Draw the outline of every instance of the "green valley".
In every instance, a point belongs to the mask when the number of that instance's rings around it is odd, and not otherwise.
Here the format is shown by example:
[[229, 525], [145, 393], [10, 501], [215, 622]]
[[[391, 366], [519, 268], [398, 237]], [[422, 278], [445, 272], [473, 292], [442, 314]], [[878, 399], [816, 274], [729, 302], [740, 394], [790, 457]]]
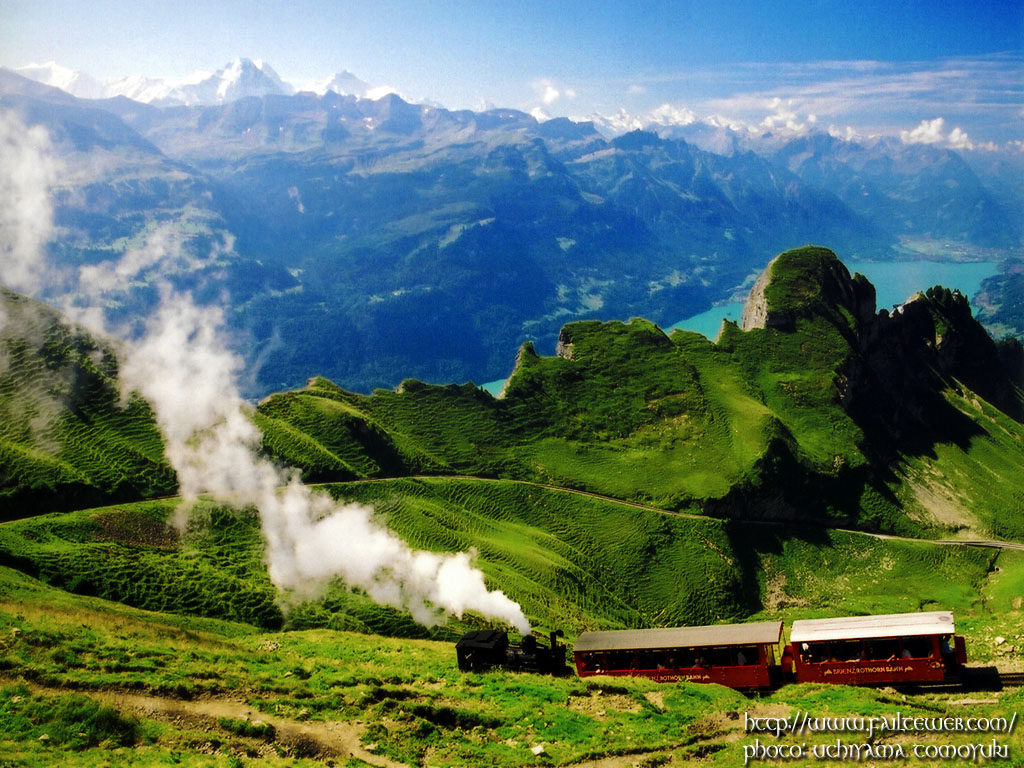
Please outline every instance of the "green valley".
[[[582, 631], [952, 609], [973, 667], [1024, 672], [1024, 400], [1021, 344], [990, 339], [959, 294], [932, 287], [893, 312], [876, 312], [873, 287], [825, 248], [807, 247], [780, 254], [754, 286], [741, 325], [726, 322], [715, 342], [682, 330], [667, 334], [650, 321], [571, 323], [562, 329], [554, 357], [524, 343], [500, 398], [471, 384], [433, 385], [410, 379], [395, 390], [360, 396], [317, 376], [303, 389], [271, 395], [251, 410], [265, 454], [337, 501], [371, 507], [375, 518], [415, 550], [469, 553], [488, 584], [518, 602], [536, 630], [563, 629], [570, 644]], [[0, 496], [7, 519], [0, 531], [0, 764], [140, 765], [556, 766], [743, 765], [744, 715], [954, 715], [1009, 716], [1024, 709], [1021, 689], [915, 692], [798, 684], [749, 696], [715, 686], [656, 684], [645, 680], [458, 673], [452, 641], [469, 628], [497, 625], [472, 611], [431, 628], [336, 578], [322, 594], [276, 589], [267, 570], [268, 540], [256, 508], [208, 496], [183, 509], [150, 406], [118, 391], [116, 351], [20, 296], [5, 293], [0, 376]], [[965, 744], [979, 734], [929, 734], [922, 742]], [[1021, 755], [1020, 730], [1001, 739]]]

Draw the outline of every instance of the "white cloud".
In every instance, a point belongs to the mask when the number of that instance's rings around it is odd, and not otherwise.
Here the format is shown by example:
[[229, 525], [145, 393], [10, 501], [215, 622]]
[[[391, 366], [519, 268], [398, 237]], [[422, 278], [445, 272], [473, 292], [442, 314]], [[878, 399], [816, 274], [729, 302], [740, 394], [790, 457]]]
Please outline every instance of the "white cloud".
[[859, 133], [852, 127], [848, 125], [843, 129], [841, 129], [834, 125], [829, 125], [827, 131], [830, 136], [848, 141], [857, 141], [861, 140], [865, 137]]
[[647, 121], [664, 125], [689, 125], [697, 121], [697, 116], [694, 111], [686, 107], [679, 107], [666, 103], [649, 112]]
[[917, 144], [938, 145], [960, 150], [973, 150], [977, 148], [995, 148], [993, 141], [978, 145], [969, 138], [968, 133], [958, 126], [954, 126], [946, 135], [945, 130], [945, 120], [942, 116], [929, 120], [924, 120], [913, 130], [902, 130], [899, 135], [902, 142], [906, 144]]
[[967, 133], [958, 127], [954, 127], [950, 133], [947, 140], [950, 147], [956, 149], [965, 149], [970, 150], [976, 147], [970, 140]]
[[539, 122], [544, 122], [551, 119], [551, 116], [542, 108], [538, 106], [531, 109], [529, 114], [535, 119]]
[[53, 224], [50, 194], [59, 177], [60, 167], [50, 150], [49, 134], [41, 126], [27, 127], [11, 112], [2, 112], [0, 116], [0, 263], [3, 267], [0, 280], [11, 289], [32, 295], [44, 287], [47, 280], [46, 270], [40, 268], [45, 245], [52, 233]]
[[627, 93], [631, 95], [641, 95], [647, 93], [647, 88], [644, 86], [636, 84], [633, 84], [629, 86]]
[[920, 124], [912, 130], [908, 131], [906, 130], [900, 131], [900, 138], [903, 143], [908, 144], [936, 144], [941, 142], [945, 139], [943, 133], [945, 121], [943, 117], [939, 117], [931, 120], [922, 120]]
[[[900, 136], [901, 130], [943, 114], [947, 128], [953, 124], [971, 136], [970, 142], [979, 146], [978, 135], [1001, 144], [1016, 137], [1005, 134], [1020, 115], [1020, 85], [1024, 72], [1024, 59], [1015, 54], [921, 62], [808, 62], [801, 64], [738, 64], [712, 71], [682, 72], [658, 79], [664, 88], [675, 82], [686, 83], [698, 81], [705, 92], [731, 94], [691, 103], [698, 111], [729, 116], [729, 121], [758, 126], [766, 109], [772, 115], [781, 110], [797, 114], [794, 124], [815, 125], [809, 116], [824, 124], [851, 125], [860, 134]], [[772, 116], [768, 122], [777, 128], [788, 122]], [[747, 90], [752, 82], [765, 84], [757, 91]], [[780, 100], [779, 108], [769, 106], [774, 98]], [[927, 137], [927, 128], [917, 136]]]
[[537, 98], [546, 106], [550, 106], [561, 98], [573, 99], [576, 98], [576, 91], [570, 88], [563, 88], [561, 91], [552, 80], [548, 78], [541, 78], [532, 82], [531, 86]]

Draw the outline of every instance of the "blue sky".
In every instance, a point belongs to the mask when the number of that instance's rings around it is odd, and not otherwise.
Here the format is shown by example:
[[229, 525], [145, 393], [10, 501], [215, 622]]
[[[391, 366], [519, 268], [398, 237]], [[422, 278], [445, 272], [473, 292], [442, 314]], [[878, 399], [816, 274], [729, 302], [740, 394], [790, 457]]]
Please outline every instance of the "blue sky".
[[215, 70], [238, 55], [265, 59], [287, 80], [308, 81], [347, 69], [372, 84], [388, 84], [410, 99], [429, 99], [450, 107], [478, 108], [487, 104], [579, 117], [593, 113], [641, 115], [664, 105], [702, 119], [710, 115], [745, 123], [849, 125], [856, 131], [898, 133], [942, 117], [945, 135], [958, 126], [976, 142], [1023, 139], [1024, 0], [862, 0], [702, 2], [618, 2], [560, 3], [531, 0], [400, 2], [149, 2], [117, 0], [0, 0], [0, 64], [10, 67], [51, 60], [102, 78], [124, 75], [183, 76], [197, 69]]

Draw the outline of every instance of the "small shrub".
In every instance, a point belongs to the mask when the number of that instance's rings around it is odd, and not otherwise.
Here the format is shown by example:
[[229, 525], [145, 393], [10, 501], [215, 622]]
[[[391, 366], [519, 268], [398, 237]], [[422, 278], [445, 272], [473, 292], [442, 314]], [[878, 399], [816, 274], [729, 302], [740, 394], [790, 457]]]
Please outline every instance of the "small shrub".
[[220, 718], [218, 721], [219, 726], [225, 730], [237, 736], [248, 738], [256, 738], [269, 742], [273, 742], [276, 738], [276, 729], [270, 723], [256, 722], [232, 718]]
[[133, 746], [139, 740], [140, 726], [137, 720], [125, 717], [112, 707], [101, 704], [87, 697], [78, 695], [52, 698], [33, 697], [25, 686], [18, 686], [0, 691], [0, 731], [24, 739], [36, 739], [45, 734], [50, 745], [73, 750], [81, 750], [95, 747], [104, 742], [118, 746]]

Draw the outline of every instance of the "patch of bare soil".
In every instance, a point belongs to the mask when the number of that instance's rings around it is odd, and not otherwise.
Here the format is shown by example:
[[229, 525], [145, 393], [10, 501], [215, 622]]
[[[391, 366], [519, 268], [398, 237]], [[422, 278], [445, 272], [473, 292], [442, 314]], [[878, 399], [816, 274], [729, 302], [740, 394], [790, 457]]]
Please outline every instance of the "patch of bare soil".
[[569, 708], [574, 711], [600, 720], [606, 717], [608, 712], [614, 712], [637, 713], [642, 711], [642, 705], [631, 696], [614, 693], [604, 693], [599, 688], [591, 691], [586, 695], [570, 697]]
[[[322, 759], [355, 757], [368, 764], [385, 768], [410, 768], [404, 764], [373, 753], [362, 746], [360, 739], [365, 726], [361, 724], [336, 721], [298, 721], [261, 712], [241, 700], [226, 698], [209, 698], [193, 700], [183, 700], [152, 695], [114, 691], [75, 690], [80, 694], [85, 695], [111, 706], [123, 713], [130, 713], [144, 718], [169, 722], [180, 727], [192, 728], [235, 740], [254, 742], [255, 751], [273, 755], [273, 748], [268, 744], [258, 744], [258, 740], [245, 740], [223, 730], [218, 721], [222, 718], [272, 725], [275, 732], [274, 741], [291, 748], [293, 752], [302, 756]], [[54, 695], [67, 692], [60, 689], [25, 683], [38, 695]]]

